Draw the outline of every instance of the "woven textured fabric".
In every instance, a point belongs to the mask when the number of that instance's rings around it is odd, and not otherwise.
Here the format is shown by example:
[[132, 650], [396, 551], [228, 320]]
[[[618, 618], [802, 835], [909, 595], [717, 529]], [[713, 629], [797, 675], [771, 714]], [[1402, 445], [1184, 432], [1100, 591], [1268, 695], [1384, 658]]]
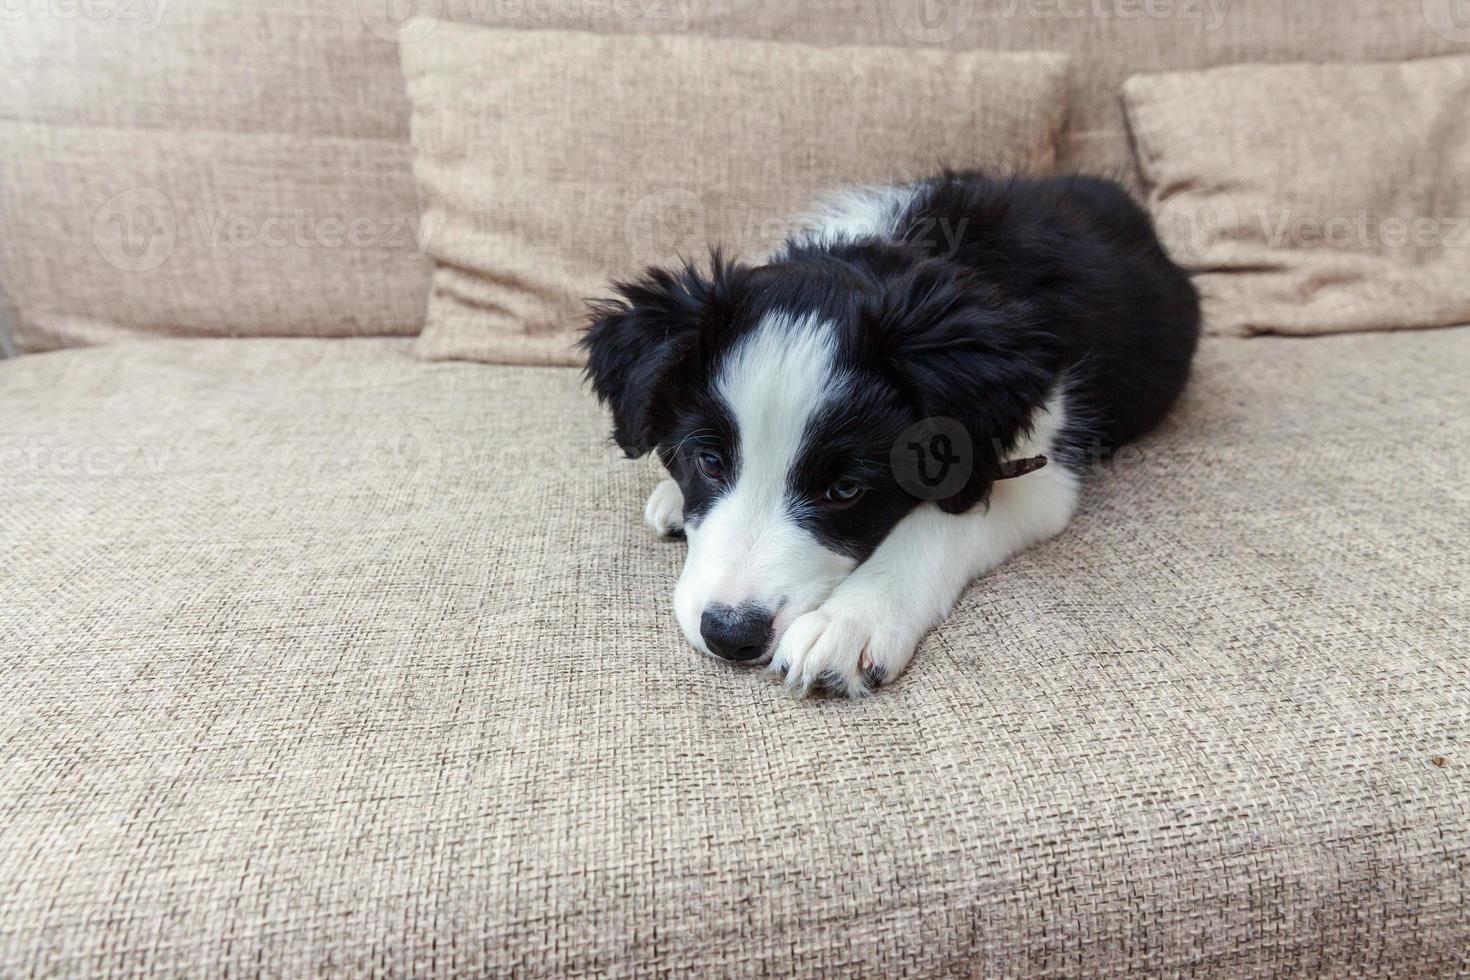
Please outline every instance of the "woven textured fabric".
[[[893, 48], [825, 48], [764, 42], [493, 30], [438, 23], [428, 37], [403, 45], [403, 71], [414, 110], [415, 169], [423, 190], [428, 250], [436, 262], [432, 299], [418, 349], [423, 357], [479, 359], [495, 363], [580, 364], [575, 344], [585, 326], [587, 300], [609, 294], [609, 279], [633, 279], [647, 267], [703, 258], [713, 245], [746, 259], [770, 253], [784, 241], [792, 218], [823, 193], [845, 185], [900, 182], [930, 176], [940, 165], [1031, 171], [1052, 167], [1064, 114], [1065, 60], [1062, 56], [901, 50]], [[406, 38], [422, 28], [415, 20], [403, 29]]]
[[[520, 29], [586, 30], [601, 33], [684, 34], [789, 41], [821, 45], [876, 45], [953, 50], [1053, 51], [1070, 54], [1069, 121], [1061, 147], [1063, 165], [1126, 178], [1133, 176], [1127, 133], [1118, 93], [1123, 80], [1136, 73], [1203, 68], [1248, 62], [1391, 60], [1466, 52], [1470, 28], [1453, 0], [1184, 0], [810, 0], [786, 3], [769, 0], [642, 0], [625, 2], [485, 3], [474, 0], [443, 0], [427, 6], [440, 21]], [[433, 36], [423, 28], [412, 37]]]
[[[25, 314], [17, 337], [24, 349], [35, 351], [159, 335], [208, 336], [310, 335], [327, 337], [418, 332], [422, 319], [427, 283], [410, 284], [412, 268], [426, 263], [406, 148], [396, 142], [276, 134], [105, 129], [0, 122], [0, 268]], [[289, 180], [261, 180], [263, 171], [290, 172]]]
[[0, 754], [0, 974], [501, 976], [1447, 976], [1470, 971], [1470, 600], [1470, 513], [1465, 496], [1470, 330], [1205, 343], [1192, 389], [1165, 427], [1092, 483], [1073, 527], [973, 586], [892, 687], [866, 702], [789, 699], [775, 682], [693, 654], [681, 640], [668, 605], [684, 547], [652, 537], [639, 520], [654, 470], [619, 458], [575, 371], [416, 361], [406, 340], [167, 341], [25, 357], [0, 365]]
[[208, 336], [416, 334], [422, 326], [431, 268], [418, 239], [418, 209], [407, 140], [407, 105], [397, 77], [395, 44], [370, 30], [363, 17], [374, 5], [345, 0], [279, 5], [243, 0], [128, 0], [71, 4], [25, 1], [0, 14], [0, 277], [20, 311], [14, 336], [21, 349], [37, 350], [159, 335]]
[[[153, 334], [274, 334], [417, 333], [423, 323], [431, 264], [395, 230], [418, 215], [408, 149], [409, 110], [398, 68], [397, 17], [412, 10], [491, 27], [706, 36], [937, 49], [1049, 50], [1070, 54], [1069, 122], [1061, 144], [1062, 164], [1130, 179], [1133, 171], [1117, 89], [1129, 74], [1249, 62], [1381, 60], [1466, 52], [1470, 33], [1451, 0], [1025, 0], [809, 0], [784, 4], [766, 0], [558, 0], [442, 0], [420, 4], [349, 0], [265, 4], [255, 0], [118, 0], [104, 3], [24, 0], [0, 15], [0, 121], [43, 125], [0, 132], [0, 282], [18, 306], [16, 341], [28, 350]], [[162, 194], [185, 227], [213, 229], [221, 212], [239, 218], [242, 242], [253, 243], [280, 226], [311, 228], [301, 245], [200, 247], [183, 237], [167, 262], [133, 273], [121, 245], [148, 257], [160, 201], [150, 191]], [[336, 247], [336, 221], [383, 230]], [[320, 288], [332, 293], [331, 313], [323, 314]]]
[[1464, 106], [1470, 103], [1470, 56], [1391, 64], [1249, 66], [1131, 78], [1124, 90], [1154, 222], [1174, 260], [1196, 272], [1210, 331], [1226, 334], [1280, 333], [1301, 334], [1443, 326], [1470, 322], [1470, 129], [1464, 125]]

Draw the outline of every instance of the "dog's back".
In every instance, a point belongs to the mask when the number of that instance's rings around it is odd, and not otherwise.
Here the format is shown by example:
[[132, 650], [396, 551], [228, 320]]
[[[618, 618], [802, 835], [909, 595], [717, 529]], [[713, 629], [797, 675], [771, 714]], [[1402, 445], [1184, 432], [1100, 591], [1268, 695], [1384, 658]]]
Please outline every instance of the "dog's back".
[[1035, 352], [1068, 377], [1068, 394], [1074, 415], [1090, 417], [1086, 439], [1106, 452], [1145, 433], [1160, 421], [1185, 386], [1200, 329], [1199, 298], [1187, 275], [1165, 255], [1148, 217], [1117, 183], [1085, 176], [998, 179], [975, 173], [959, 173], [912, 185], [902, 205], [894, 209], [894, 238], [908, 246], [957, 264], [988, 290], [1033, 308], [1049, 339], [1046, 350]]

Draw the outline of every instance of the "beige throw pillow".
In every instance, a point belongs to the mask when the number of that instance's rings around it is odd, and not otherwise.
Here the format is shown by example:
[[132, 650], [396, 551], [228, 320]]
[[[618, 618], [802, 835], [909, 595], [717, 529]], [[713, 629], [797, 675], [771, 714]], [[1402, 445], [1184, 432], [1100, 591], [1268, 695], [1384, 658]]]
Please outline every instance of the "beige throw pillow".
[[436, 264], [427, 325], [417, 346], [422, 356], [527, 364], [578, 364], [586, 298], [606, 295], [608, 278], [632, 276], [647, 265], [702, 258], [711, 244], [751, 257], [778, 245], [801, 210], [822, 192], [846, 184], [903, 180], [931, 174], [943, 166], [1035, 171], [1051, 166], [1064, 116], [1065, 56], [801, 45], [664, 36], [625, 36], [498, 30], [442, 23], [416, 41], [412, 22], [406, 28], [401, 61], [410, 98], [415, 165], [425, 209], [421, 236]]
[[1220, 334], [1303, 334], [1439, 326], [1470, 321], [1470, 60], [1460, 57], [1387, 64], [1250, 66], [1133, 77], [1123, 90], [1148, 199], [1166, 246], [1175, 260], [1195, 271], [1205, 302], [1207, 330]]

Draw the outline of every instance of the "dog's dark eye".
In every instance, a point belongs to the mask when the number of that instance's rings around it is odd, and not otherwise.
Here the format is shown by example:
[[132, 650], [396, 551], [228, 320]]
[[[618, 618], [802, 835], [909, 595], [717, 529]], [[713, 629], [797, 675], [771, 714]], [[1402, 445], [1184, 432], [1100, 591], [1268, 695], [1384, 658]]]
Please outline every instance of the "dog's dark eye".
[[865, 491], [864, 487], [854, 482], [843, 480], [833, 484], [824, 495], [824, 500], [831, 506], [840, 508], [850, 506], [860, 498]]
[[702, 474], [708, 479], [714, 482], [721, 482], [724, 477], [724, 464], [722, 459], [717, 453], [707, 450], [699, 452], [695, 455], [695, 463]]

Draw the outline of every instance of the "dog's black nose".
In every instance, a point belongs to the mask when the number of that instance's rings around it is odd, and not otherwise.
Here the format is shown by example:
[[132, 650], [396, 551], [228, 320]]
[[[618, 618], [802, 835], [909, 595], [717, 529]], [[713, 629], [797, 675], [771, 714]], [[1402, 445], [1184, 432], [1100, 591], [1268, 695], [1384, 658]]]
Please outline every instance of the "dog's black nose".
[[753, 603], [746, 603], [737, 608], [716, 604], [706, 606], [701, 616], [700, 634], [711, 651], [723, 659], [739, 662], [755, 660], [763, 654], [771, 637], [773, 616], [767, 609]]

